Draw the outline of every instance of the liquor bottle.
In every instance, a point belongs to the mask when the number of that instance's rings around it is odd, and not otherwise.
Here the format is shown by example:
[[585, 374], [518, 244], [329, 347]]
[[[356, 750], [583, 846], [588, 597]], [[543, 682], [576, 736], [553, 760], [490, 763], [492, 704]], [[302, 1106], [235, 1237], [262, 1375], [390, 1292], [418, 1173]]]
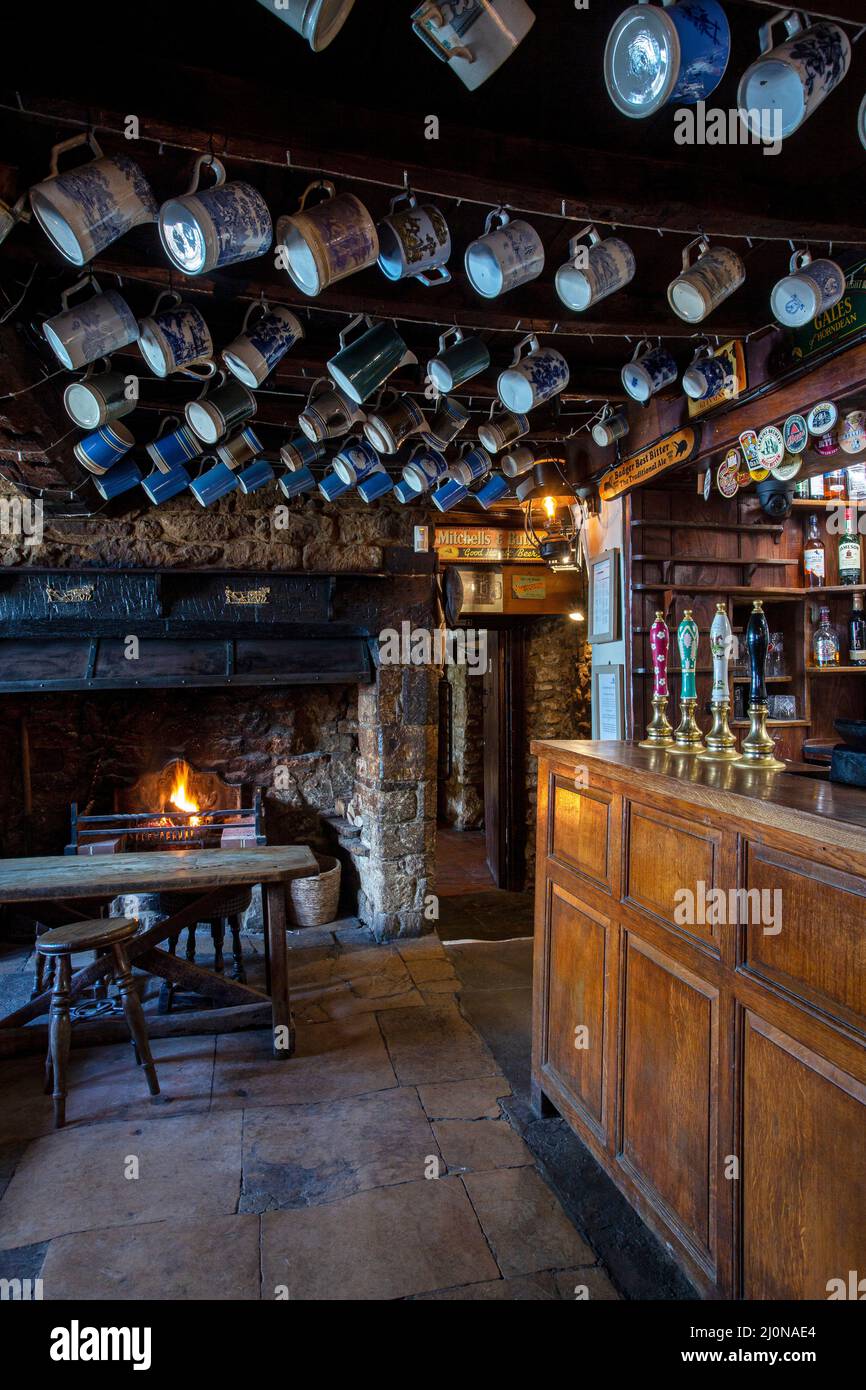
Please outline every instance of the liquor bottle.
[[855, 593], [852, 599], [852, 610], [849, 622], [849, 659], [851, 665], [866, 666], [866, 618], [863, 607], [863, 594]]
[[860, 583], [861, 563], [860, 540], [853, 519], [853, 510], [846, 506], [845, 511], [844, 531], [840, 534], [838, 553], [839, 583], [843, 585], [855, 585]]
[[825, 496], [834, 501], [838, 502], [846, 500], [846, 475], [844, 469], [837, 469], [825, 476]]
[[815, 667], [831, 667], [839, 663], [839, 639], [835, 629], [830, 622], [830, 609], [823, 606], [820, 611], [820, 622], [814, 633], [812, 642]]
[[809, 519], [808, 530], [803, 551], [803, 563], [805, 583], [806, 587], [813, 588], [822, 587], [825, 583], [826, 566], [825, 561], [825, 546], [820, 534], [817, 514], [813, 513]]

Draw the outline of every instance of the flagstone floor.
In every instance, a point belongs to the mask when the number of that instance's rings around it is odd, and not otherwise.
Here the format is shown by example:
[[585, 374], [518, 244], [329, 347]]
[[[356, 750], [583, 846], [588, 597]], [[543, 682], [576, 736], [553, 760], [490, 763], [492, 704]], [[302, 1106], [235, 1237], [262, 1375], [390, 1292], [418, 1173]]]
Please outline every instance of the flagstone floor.
[[[563, 1299], [620, 1297], [606, 1269], [566, 1212], [513, 1119], [526, 1110], [472, 1019], [490, 1020], [494, 1051], [526, 1072], [530, 941], [500, 942], [486, 974], [476, 953], [492, 950], [487, 941], [444, 949], [437, 937], [377, 947], [353, 922], [290, 935], [290, 978], [298, 1036], [297, 1055], [284, 1063], [272, 1061], [267, 1031], [157, 1040], [153, 1045], [163, 1095], [152, 1102], [127, 1046], [73, 1050], [66, 1130], [52, 1132], [50, 1099], [42, 1095], [40, 1056], [0, 1061], [0, 1277], [42, 1278], [45, 1299]], [[0, 959], [0, 997], [28, 997], [27, 952], [7, 949]]]

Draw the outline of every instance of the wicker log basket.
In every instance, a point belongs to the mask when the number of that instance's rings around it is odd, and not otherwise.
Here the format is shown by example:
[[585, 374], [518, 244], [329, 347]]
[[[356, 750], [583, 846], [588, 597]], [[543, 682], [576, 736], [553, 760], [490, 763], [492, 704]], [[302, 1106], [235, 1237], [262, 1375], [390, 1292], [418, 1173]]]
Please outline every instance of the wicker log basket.
[[315, 853], [319, 874], [292, 879], [288, 885], [287, 912], [289, 923], [292, 927], [308, 927], [325, 925], [337, 919], [341, 879], [341, 865], [338, 859], [331, 856]]

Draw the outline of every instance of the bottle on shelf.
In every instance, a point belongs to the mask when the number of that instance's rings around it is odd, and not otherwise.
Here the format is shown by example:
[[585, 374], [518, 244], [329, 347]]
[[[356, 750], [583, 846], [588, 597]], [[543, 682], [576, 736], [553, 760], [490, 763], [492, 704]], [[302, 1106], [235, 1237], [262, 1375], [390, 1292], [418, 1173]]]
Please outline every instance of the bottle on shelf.
[[825, 584], [826, 567], [825, 546], [820, 534], [818, 516], [814, 512], [809, 519], [807, 534], [804, 544], [803, 555], [803, 564], [805, 584], [807, 588], [818, 588]]
[[825, 498], [838, 502], [846, 500], [847, 495], [846, 484], [846, 474], [844, 469], [837, 469], [825, 476]]
[[839, 664], [840, 656], [840, 645], [838, 635], [830, 620], [830, 611], [828, 607], [822, 607], [820, 611], [820, 622], [813, 635], [812, 642], [814, 665], [821, 668], [832, 667]]
[[843, 585], [856, 585], [860, 583], [861, 569], [861, 559], [860, 540], [853, 517], [853, 508], [845, 507], [844, 528], [839, 537], [838, 556], [839, 583]]
[[817, 475], [812, 477], [808, 480], [809, 484], [809, 498], [816, 500], [824, 500], [825, 496], [825, 480], [823, 475]]
[[863, 606], [863, 594], [857, 593], [852, 596], [852, 609], [849, 621], [849, 662], [853, 665], [866, 667], [866, 617]]

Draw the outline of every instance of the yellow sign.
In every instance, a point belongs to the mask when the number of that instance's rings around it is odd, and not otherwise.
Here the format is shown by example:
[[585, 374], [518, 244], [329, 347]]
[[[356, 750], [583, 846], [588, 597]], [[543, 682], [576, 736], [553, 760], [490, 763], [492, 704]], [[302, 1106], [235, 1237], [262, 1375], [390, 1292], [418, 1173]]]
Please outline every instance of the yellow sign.
[[727, 369], [728, 378], [724, 387], [714, 395], [703, 400], [688, 399], [689, 418], [695, 418], [725, 401], [736, 400], [747, 387], [747, 374], [745, 354], [742, 343], [737, 340], [731, 340], [715, 350], [714, 356], [715, 360], [722, 361]]
[[546, 596], [546, 584], [543, 576], [512, 575], [512, 596], [519, 600], [543, 600]]
[[637, 487], [654, 477], [688, 461], [697, 450], [699, 434], [695, 429], [688, 427], [669, 436], [647, 449], [623, 461], [610, 470], [600, 482], [599, 489], [601, 499], [607, 501], [612, 500]]
[[434, 528], [434, 549], [443, 563], [543, 563], [536, 549], [527, 539], [522, 531], [479, 526], [475, 527], [454, 527]]

